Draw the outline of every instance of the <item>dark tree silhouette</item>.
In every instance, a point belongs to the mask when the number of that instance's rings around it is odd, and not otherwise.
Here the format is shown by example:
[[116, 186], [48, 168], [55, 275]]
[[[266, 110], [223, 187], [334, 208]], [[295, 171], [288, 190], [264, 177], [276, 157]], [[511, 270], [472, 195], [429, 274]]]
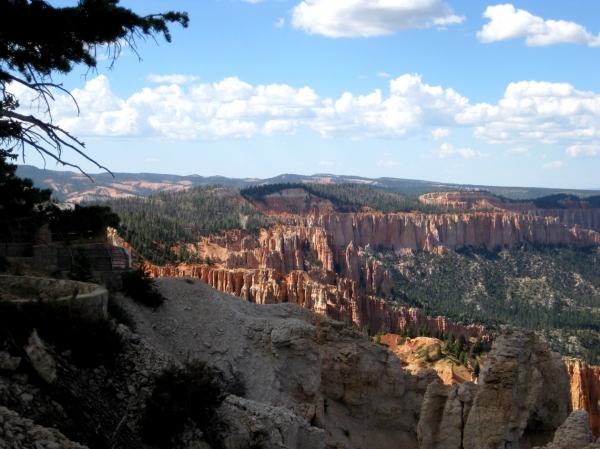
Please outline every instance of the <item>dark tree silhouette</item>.
[[[26, 148], [33, 148], [44, 157], [49, 157], [58, 163], [76, 168], [83, 172], [80, 167], [62, 158], [64, 149], [72, 150], [103, 169], [110, 171], [84, 153], [85, 144], [66, 130], [52, 122], [51, 104], [57, 91], [70, 92], [52, 81], [52, 75], [57, 73], [64, 74], [71, 72], [75, 66], [82, 65], [92, 72], [96, 67], [100, 52], [106, 51], [112, 67], [124, 44], [128, 46], [137, 54], [136, 40], [154, 38], [161, 33], [167, 42], [171, 41], [168, 23], [178, 23], [187, 28], [189, 20], [187, 13], [173, 12], [141, 16], [130, 10], [119, 6], [119, 0], [80, 0], [76, 6], [57, 8], [42, 0], [0, 0], [0, 144], [8, 151], [20, 150], [24, 154]], [[39, 105], [44, 114], [41, 118], [19, 112], [19, 98], [9, 92], [9, 86], [14, 83], [24, 86], [35, 93]]]

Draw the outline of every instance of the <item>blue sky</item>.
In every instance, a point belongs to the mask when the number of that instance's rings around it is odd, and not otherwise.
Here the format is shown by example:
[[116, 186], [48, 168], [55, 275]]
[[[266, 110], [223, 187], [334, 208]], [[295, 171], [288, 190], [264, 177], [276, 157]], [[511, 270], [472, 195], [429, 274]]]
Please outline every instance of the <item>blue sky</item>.
[[[58, 96], [54, 106], [55, 120], [86, 141], [88, 154], [113, 171], [213, 175], [237, 177], [267, 177], [285, 173], [330, 173], [375, 177], [384, 176], [476, 184], [600, 188], [600, 2], [587, 0], [491, 2], [447, 0], [197, 0], [121, 0], [121, 4], [143, 14], [171, 9], [188, 11], [191, 20], [189, 29], [173, 28], [173, 42], [137, 42], [142, 63], [126, 48], [111, 72], [101, 60], [97, 74], [77, 67], [69, 76], [55, 78], [73, 91], [82, 110], [78, 117], [69, 99]], [[30, 150], [25, 161], [42, 167], [42, 161]], [[73, 5], [75, 1], [50, 1], [55, 6]], [[83, 162], [84, 169], [97, 171]]]

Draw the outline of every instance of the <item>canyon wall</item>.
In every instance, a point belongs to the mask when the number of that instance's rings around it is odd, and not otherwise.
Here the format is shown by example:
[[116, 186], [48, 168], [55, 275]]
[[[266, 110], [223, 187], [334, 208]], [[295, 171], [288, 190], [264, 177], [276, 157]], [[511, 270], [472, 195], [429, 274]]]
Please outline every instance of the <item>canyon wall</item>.
[[589, 366], [582, 360], [564, 357], [564, 360], [571, 378], [570, 390], [573, 407], [575, 409], [585, 410], [589, 413], [590, 425], [592, 432], [596, 437], [600, 437], [600, 367], [593, 366]]
[[529, 211], [524, 211], [524, 213], [529, 213], [541, 217], [558, 217], [561, 223], [570, 228], [571, 228], [577, 225], [582, 228], [596, 231], [600, 231], [600, 209], [594, 208], [596, 209], [587, 208], [589, 209], [540, 209]]
[[484, 246], [491, 248], [506, 246], [513, 248], [525, 242], [548, 244], [571, 244], [579, 247], [600, 245], [600, 233], [576, 226], [570, 228], [563, 224], [558, 217], [542, 217], [512, 213], [431, 214], [405, 213], [384, 214], [378, 213], [350, 213], [348, 214], [328, 214], [310, 217], [299, 217], [295, 219], [297, 225], [323, 228], [331, 239], [332, 246], [343, 249], [351, 242], [360, 247], [368, 245], [372, 247], [381, 246], [395, 250], [406, 249], [439, 252], [444, 249], [451, 250], [466, 246]]
[[436, 318], [427, 317], [415, 308], [392, 308], [384, 301], [370, 295], [363, 295], [358, 292], [356, 282], [340, 277], [333, 272], [321, 270], [303, 271], [293, 271], [285, 275], [271, 269], [233, 269], [215, 268], [204, 265], [188, 265], [159, 267], [147, 263], [144, 268], [153, 278], [190, 276], [200, 279], [217, 290], [238, 296], [249, 302], [263, 304], [294, 303], [319, 314], [350, 323], [362, 330], [366, 325], [373, 335], [381, 329], [389, 333], [399, 333], [407, 326], [411, 327], [415, 334], [420, 326], [425, 326], [433, 332], [443, 334], [451, 331], [455, 337], [462, 335], [466, 338], [481, 336], [486, 341], [492, 341], [495, 336], [482, 326], [470, 325], [466, 326], [452, 321], [445, 317], [440, 316]]

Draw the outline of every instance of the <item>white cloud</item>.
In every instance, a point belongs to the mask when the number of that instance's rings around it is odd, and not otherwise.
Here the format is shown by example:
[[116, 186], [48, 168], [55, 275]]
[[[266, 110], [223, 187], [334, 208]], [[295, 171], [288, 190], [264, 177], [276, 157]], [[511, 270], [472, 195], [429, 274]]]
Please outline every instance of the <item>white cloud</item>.
[[428, 139], [435, 140], [440, 140], [448, 137], [452, 134], [449, 128], [438, 128], [434, 130], [432, 130], [429, 134]]
[[145, 162], [148, 163], [155, 163], [159, 162], [159, 159], [155, 158], [149, 158], [145, 159]]
[[567, 165], [563, 162], [558, 160], [557, 161], [549, 162], [542, 165], [542, 169], [546, 169], [544, 170], [551, 169], [557, 169], [563, 167]]
[[291, 135], [296, 134], [297, 130], [297, 121], [293, 120], [270, 120], [265, 123], [263, 128], [262, 133], [266, 135]]
[[511, 4], [488, 6], [482, 16], [491, 20], [476, 34], [480, 41], [486, 43], [524, 37], [527, 45], [531, 47], [550, 45], [560, 43], [585, 44], [589, 46], [600, 46], [600, 36], [595, 36], [588, 32], [585, 27], [575, 23], [561, 20], [546, 20], [521, 9], [517, 9]]
[[[144, 88], [128, 97], [120, 98], [111, 89], [108, 78], [102, 75], [87, 82], [84, 88], [72, 91], [81, 109], [80, 116], [71, 98], [55, 92], [54, 121], [79, 136], [137, 136], [143, 138], [157, 137], [178, 140], [237, 138], [250, 138], [257, 135], [294, 135], [303, 128], [312, 129], [326, 138], [339, 136], [354, 140], [373, 138], [403, 138], [423, 133], [430, 139], [447, 139], [451, 134], [450, 127], [472, 128], [475, 136], [491, 143], [512, 144], [516, 148], [540, 144], [583, 145], [579, 150], [569, 150], [574, 154], [587, 155], [594, 151], [584, 146], [596, 145], [600, 138], [600, 94], [579, 91], [569, 84], [528, 81], [510, 84], [497, 104], [470, 104], [469, 100], [450, 88], [428, 85], [417, 75], [407, 74], [389, 81], [389, 94], [384, 95], [379, 88], [364, 96], [345, 91], [339, 98], [322, 97], [309, 86], [297, 88], [285, 84], [251, 85], [237, 78], [226, 78], [218, 82], [186, 85], [172, 83]], [[12, 83], [9, 88], [21, 101], [23, 113], [33, 113], [29, 106], [34, 99], [25, 87]], [[38, 105], [33, 102], [34, 115]]]
[[75, 89], [73, 93], [83, 111], [79, 117], [73, 103], [68, 97], [58, 95], [55, 117], [59, 124], [79, 135], [163, 137], [174, 139], [248, 138], [258, 134], [295, 134], [299, 126], [306, 126], [320, 133], [323, 137], [342, 136], [354, 139], [373, 137], [402, 137], [412, 135], [431, 125], [453, 124], [455, 116], [468, 106], [468, 100], [451, 89], [427, 85], [417, 75], [405, 75], [390, 81], [390, 95], [385, 99], [380, 90], [364, 95], [355, 96], [347, 91], [337, 100], [321, 97], [310, 87], [296, 88], [283, 84], [253, 86], [236, 78], [226, 78], [219, 82], [197, 84], [186, 87], [174, 84], [145, 88], [126, 99], [119, 98], [112, 92], [108, 78], [102, 75], [87, 82], [84, 89]]
[[505, 152], [505, 156], [511, 155], [512, 154], [529, 154], [529, 150], [528, 147], [514, 147], [512, 148], [511, 148]]
[[377, 75], [378, 77], [389, 78], [391, 77], [391, 75], [385, 72], [377, 72]]
[[571, 146], [567, 148], [566, 152], [568, 156], [574, 158], [580, 156], [596, 156], [600, 155], [600, 145], [590, 144], [592, 145], [585, 145], [577, 144]]
[[198, 80], [200, 77], [179, 74], [165, 75], [159, 75], [151, 74], [147, 76], [148, 80], [155, 83], [181, 84], [186, 84], [191, 83]]
[[280, 18], [272, 25], [277, 28], [282, 28], [285, 24], [285, 20], [284, 18]]
[[594, 141], [600, 138], [600, 95], [590, 92], [578, 91], [571, 84], [530, 81], [521, 81], [508, 86], [502, 99], [495, 105], [484, 103], [469, 106], [455, 117], [458, 124], [475, 126], [475, 135], [492, 143], [524, 143], [531, 142], [549, 144]]
[[402, 165], [400, 162], [389, 160], [379, 160], [377, 164], [378, 166], [397, 167], [401, 166]]
[[491, 156], [491, 153], [485, 153], [469, 148], [455, 148], [453, 144], [447, 143], [443, 143], [439, 149], [432, 152], [437, 154], [439, 158], [446, 158], [461, 157], [467, 159], [479, 159], [489, 157]]
[[438, 0], [306, 0], [294, 7], [292, 23], [295, 28], [301, 29], [310, 34], [318, 34], [333, 38], [344, 37], [366, 37], [388, 35], [405, 29], [422, 28], [455, 24], [462, 22], [465, 18], [456, 16], [448, 5]]

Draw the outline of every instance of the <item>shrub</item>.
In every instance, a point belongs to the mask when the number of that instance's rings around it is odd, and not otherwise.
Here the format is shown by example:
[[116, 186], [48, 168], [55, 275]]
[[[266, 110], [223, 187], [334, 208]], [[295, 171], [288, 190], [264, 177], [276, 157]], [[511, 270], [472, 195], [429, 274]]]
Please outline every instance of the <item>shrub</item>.
[[11, 264], [9, 262], [4, 256], [0, 255], [0, 272], [6, 272]]
[[186, 421], [191, 420], [207, 435], [211, 435], [211, 429], [218, 425], [216, 418], [216, 410], [224, 399], [225, 394], [218, 384], [216, 377], [216, 370], [207, 366], [204, 362], [196, 361], [187, 362], [182, 368], [171, 364], [156, 380], [155, 387], [152, 394], [147, 398], [145, 412], [139, 423], [140, 435], [145, 442], [155, 445], [162, 449], [173, 448], [175, 438], [183, 431]]
[[82, 282], [93, 282], [92, 266], [89, 257], [83, 248], [77, 247], [77, 252], [73, 258], [73, 263], [70, 272], [68, 273], [69, 279]]
[[134, 331], [136, 327], [135, 321], [132, 315], [125, 309], [121, 303], [114, 298], [113, 290], [109, 290], [108, 305], [107, 310], [110, 316], [112, 316], [116, 321], [125, 325]]
[[125, 295], [138, 302], [149, 307], [155, 308], [161, 305], [166, 298], [156, 290], [153, 279], [149, 277], [149, 275], [141, 269], [139, 269], [122, 274], [122, 290]]

